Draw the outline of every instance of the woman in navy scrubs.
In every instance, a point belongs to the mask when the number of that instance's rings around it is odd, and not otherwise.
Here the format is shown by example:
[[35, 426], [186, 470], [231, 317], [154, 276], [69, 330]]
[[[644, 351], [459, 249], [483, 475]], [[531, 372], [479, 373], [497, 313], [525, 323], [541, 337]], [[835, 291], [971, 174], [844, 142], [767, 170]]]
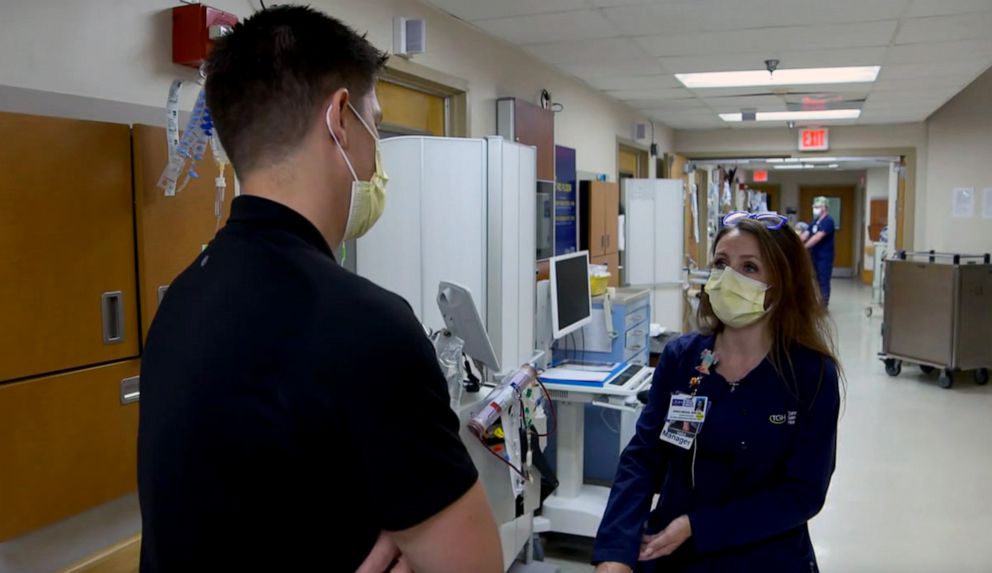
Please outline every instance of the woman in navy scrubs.
[[[699, 313], [704, 332], [684, 336], [667, 345], [655, 372], [650, 398], [638, 422], [635, 435], [623, 454], [593, 551], [598, 573], [741, 572], [816, 573], [818, 569], [806, 522], [822, 509], [835, 463], [836, 436], [840, 399], [838, 365], [824, 307], [819, 303], [810, 258], [801, 240], [777, 213], [727, 215], [715, 243], [712, 276], [705, 289]], [[693, 406], [706, 397], [705, 414], [701, 424], [685, 424], [686, 416], [700, 415]], [[652, 508], [654, 494], [661, 494], [657, 506]]]

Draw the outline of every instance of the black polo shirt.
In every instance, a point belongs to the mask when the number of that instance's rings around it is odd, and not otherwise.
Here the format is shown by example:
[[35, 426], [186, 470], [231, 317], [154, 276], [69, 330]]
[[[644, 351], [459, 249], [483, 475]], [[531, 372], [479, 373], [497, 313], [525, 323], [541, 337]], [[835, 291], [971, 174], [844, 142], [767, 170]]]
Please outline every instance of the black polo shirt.
[[381, 530], [402, 530], [417, 525], [463, 496], [478, 477], [458, 434], [458, 420], [450, 408], [447, 388], [432, 346], [409, 306], [399, 297], [340, 267], [319, 231], [300, 214], [278, 203], [247, 195], [234, 200], [230, 220], [202, 254], [172, 284], [152, 324], [142, 362], [139, 443], [139, 492], [143, 523], [141, 569], [144, 573], [207, 571], [314, 571], [353, 572], [366, 557]]

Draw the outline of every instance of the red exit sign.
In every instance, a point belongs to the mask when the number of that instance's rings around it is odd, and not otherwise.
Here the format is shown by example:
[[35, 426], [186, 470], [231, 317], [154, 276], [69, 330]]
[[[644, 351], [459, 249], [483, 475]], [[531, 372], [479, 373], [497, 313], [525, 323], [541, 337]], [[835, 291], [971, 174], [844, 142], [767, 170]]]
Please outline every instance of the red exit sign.
[[829, 150], [829, 132], [827, 128], [817, 128], [813, 129], [800, 129], [799, 134], [799, 151], [824, 151]]
[[754, 182], [768, 182], [768, 171], [764, 170], [757, 170], [753, 172], [753, 178]]

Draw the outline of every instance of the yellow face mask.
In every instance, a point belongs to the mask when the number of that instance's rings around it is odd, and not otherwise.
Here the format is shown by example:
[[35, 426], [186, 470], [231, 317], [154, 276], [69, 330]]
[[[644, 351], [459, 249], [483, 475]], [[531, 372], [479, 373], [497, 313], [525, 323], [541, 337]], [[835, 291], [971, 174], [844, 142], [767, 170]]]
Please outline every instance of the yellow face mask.
[[330, 124], [330, 107], [326, 116], [329, 132], [336, 143], [353, 177], [349, 213], [343, 240], [345, 241], [358, 238], [366, 234], [375, 224], [379, 219], [384, 211], [386, 199], [385, 188], [389, 178], [384, 171], [379, 140], [366, 122], [349, 102], [349, 107], [373, 139], [375, 146], [375, 170], [369, 181], [359, 180], [350, 160], [339, 143]]
[[713, 270], [705, 288], [707, 294], [714, 313], [721, 322], [728, 326], [735, 328], [741, 328], [752, 324], [763, 317], [768, 312], [765, 308], [765, 295], [770, 286], [743, 275], [728, 266], [723, 269]]

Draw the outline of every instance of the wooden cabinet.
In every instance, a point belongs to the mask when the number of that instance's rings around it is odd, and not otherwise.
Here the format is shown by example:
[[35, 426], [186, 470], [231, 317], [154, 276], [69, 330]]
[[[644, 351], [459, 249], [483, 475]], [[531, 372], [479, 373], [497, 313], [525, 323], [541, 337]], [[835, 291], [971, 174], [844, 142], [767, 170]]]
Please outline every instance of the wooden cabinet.
[[619, 252], [619, 237], [618, 228], [619, 206], [619, 186], [615, 183], [592, 181], [581, 181], [580, 186], [580, 249], [589, 251], [591, 259]]
[[[202, 177], [190, 180], [184, 190], [168, 198], [156, 184], [167, 162], [167, 146], [164, 128], [139, 125], [133, 127], [134, 181], [138, 236], [137, 249], [140, 274], [142, 333], [146, 335], [159, 304], [160, 294], [200, 254], [202, 246], [214, 238], [218, 224], [215, 214], [216, 180], [217, 172], [211, 150], [197, 165]], [[226, 186], [221, 225], [227, 220], [234, 191], [233, 171], [229, 165], [225, 170]]]
[[0, 349], [0, 382], [136, 357], [139, 349], [130, 140], [129, 126], [123, 125], [15, 114], [0, 113]]
[[502, 98], [497, 100], [497, 134], [515, 142], [537, 147], [537, 180], [555, 182], [554, 112], [516, 98]]
[[120, 392], [122, 380], [139, 374], [139, 360], [123, 362], [0, 386], [0, 509], [0, 542], [127, 494], [136, 490], [136, 443], [138, 420], [138, 403], [121, 405]]

